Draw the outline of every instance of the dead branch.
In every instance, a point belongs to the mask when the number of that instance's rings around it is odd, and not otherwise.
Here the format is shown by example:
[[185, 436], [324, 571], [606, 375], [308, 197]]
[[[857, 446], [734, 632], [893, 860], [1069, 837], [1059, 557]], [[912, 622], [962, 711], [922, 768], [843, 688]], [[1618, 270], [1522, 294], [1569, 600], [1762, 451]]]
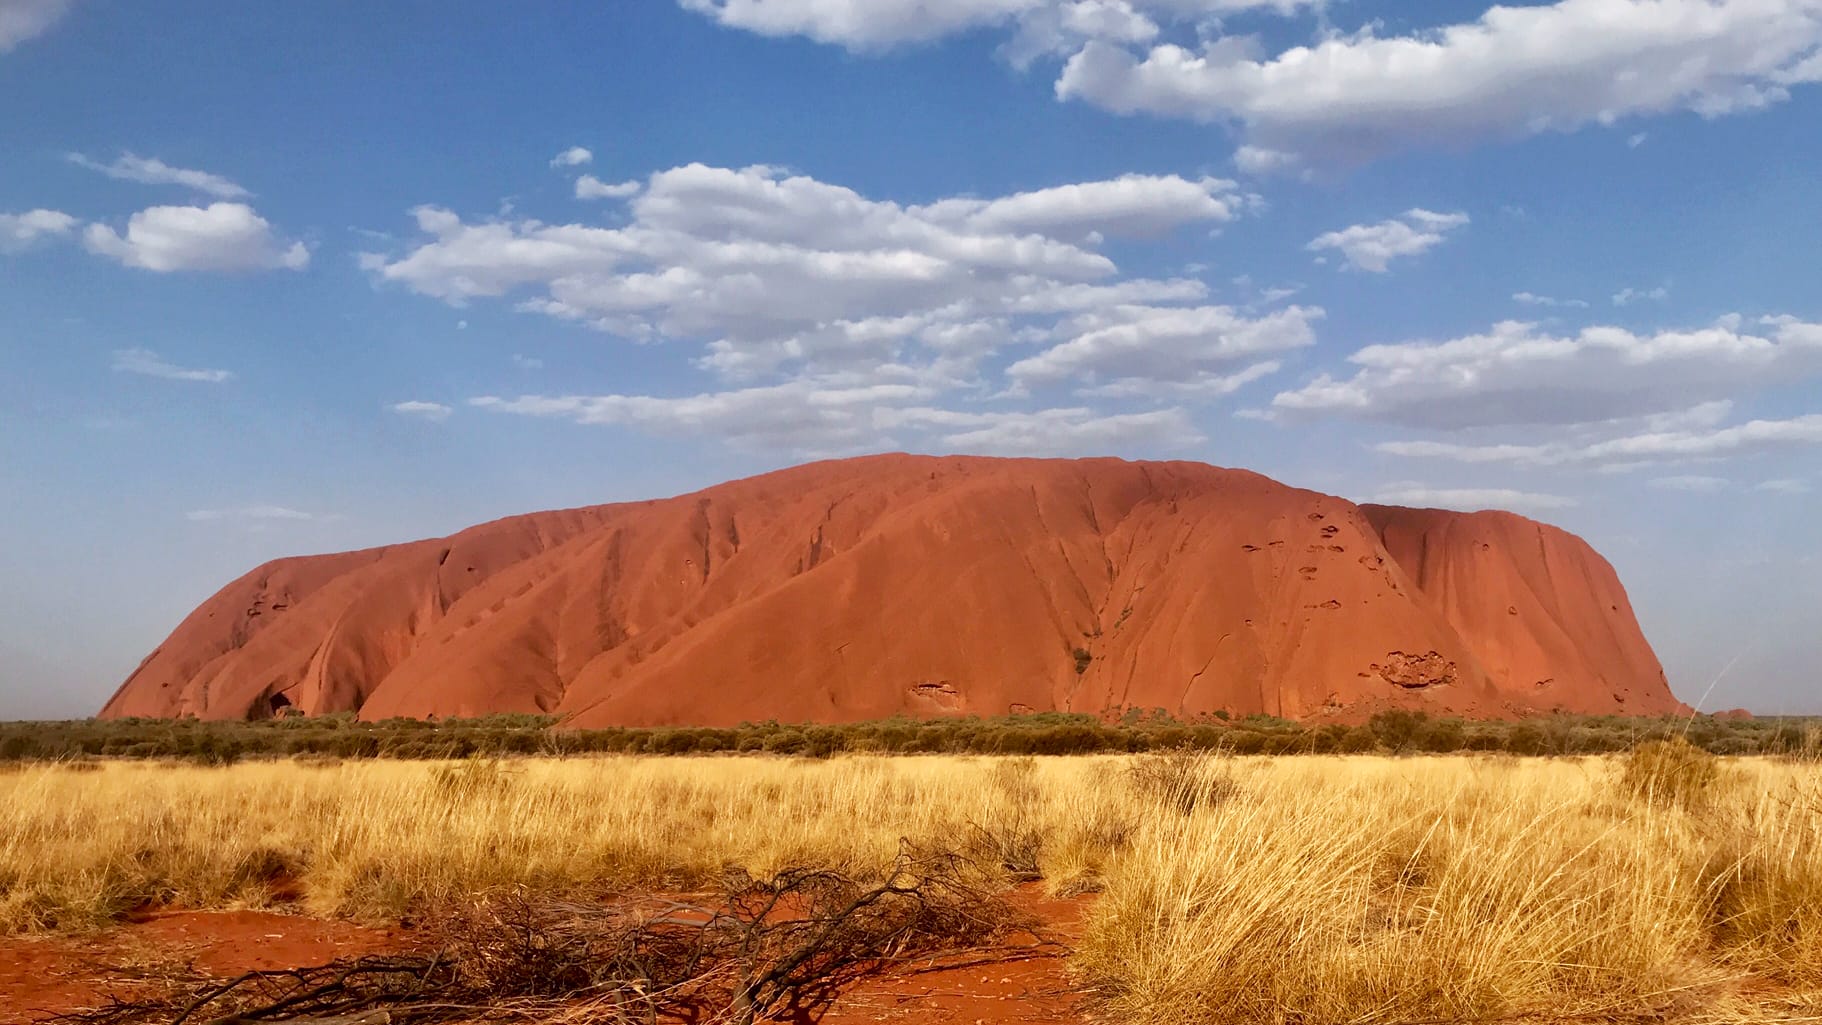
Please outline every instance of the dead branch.
[[825, 1006], [844, 983], [907, 958], [980, 951], [1022, 922], [999, 897], [978, 887], [968, 861], [951, 853], [922, 851], [906, 843], [888, 876], [868, 883], [833, 869], [787, 869], [765, 879], [732, 872], [719, 893], [699, 902], [630, 896], [603, 903], [555, 900], [519, 893], [505, 894], [429, 917], [425, 930], [442, 941], [436, 954], [364, 957], [287, 970], [253, 972], [198, 988], [182, 998], [111, 1002], [107, 1007], [51, 1019], [60, 1025], [427, 1025], [458, 1020], [536, 1022], [585, 1009], [591, 1022], [653, 1023], [662, 1015], [682, 1015], [706, 1025], [750, 1025], [758, 1019]]

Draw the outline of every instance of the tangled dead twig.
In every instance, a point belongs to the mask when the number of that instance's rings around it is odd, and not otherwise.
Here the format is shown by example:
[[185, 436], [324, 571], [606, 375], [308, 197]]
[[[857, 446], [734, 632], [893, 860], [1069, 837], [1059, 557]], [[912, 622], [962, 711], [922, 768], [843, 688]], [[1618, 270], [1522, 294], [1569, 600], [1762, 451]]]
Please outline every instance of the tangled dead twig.
[[662, 1015], [684, 1014], [696, 1022], [743, 1025], [784, 1012], [809, 1010], [826, 1003], [847, 981], [903, 958], [985, 948], [1020, 922], [1003, 900], [972, 883], [970, 865], [957, 854], [923, 852], [905, 844], [888, 878], [868, 884], [832, 869], [787, 869], [765, 879], [733, 872], [717, 897], [701, 901], [641, 897], [596, 904], [508, 894], [432, 917], [426, 928], [442, 942], [436, 954], [365, 957], [305, 968], [247, 973], [173, 999], [122, 1001], [52, 1020], [63, 1025], [250, 1025], [268, 1023], [355, 1025], [488, 1021], [543, 1022], [585, 1013], [590, 1022], [654, 1023]]
[[439, 956], [400, 955], [341, 959], [322, 965], [276, 970], [252, 971], [224, 981], [208, 983], [182, 996], [131, 1001], [116, 999], [100, 1009], [63, 1015], [50, 1021], [105, 1025], [133, 1025], [154, 1022], [176, 1025], [245, 1025], [268, 1021], [338, 1023], [393, 1003], [427, 1000], [451, 989], [455, 981], [454, 968]]

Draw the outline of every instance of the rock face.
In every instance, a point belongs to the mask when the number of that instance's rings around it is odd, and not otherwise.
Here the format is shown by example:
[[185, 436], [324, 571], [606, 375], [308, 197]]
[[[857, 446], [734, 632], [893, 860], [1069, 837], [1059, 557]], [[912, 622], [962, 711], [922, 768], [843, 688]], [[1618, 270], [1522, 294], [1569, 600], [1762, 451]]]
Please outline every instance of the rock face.
[[288, 706], [313, 714], [356, 709], [364, 718], [556, 711], [580, 726], [860, 720], [891, 716], [1060, 710], [1109, 714], [1158, 707], [1183, 718], [1213, 712], [1355, 719], [1389, 706], [1486, 717], [1555, 709], [1589, 713], [1664, 714], [1680, 708], [1609, 564], [1572, 534], [1504, 512], [1459, 513], [1355, 504], [1244, 472], [1191, 463], [891, 456], [810, 464], [671, 499], [533, 514], [477, 526], [447, 538], [341, 554], [275, 560], [234, 581], [197, 609], [142, 663], [101, 712], [105, 716], [263, 717]]

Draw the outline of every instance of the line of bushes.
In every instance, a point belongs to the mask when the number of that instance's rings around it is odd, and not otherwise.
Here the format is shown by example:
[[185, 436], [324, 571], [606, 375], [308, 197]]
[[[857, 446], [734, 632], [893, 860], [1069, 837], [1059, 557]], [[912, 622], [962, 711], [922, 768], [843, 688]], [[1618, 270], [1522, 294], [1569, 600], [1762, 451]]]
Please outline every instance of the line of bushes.
[[1387, 710], [1360, 725], [1301, 723], [1263, 716], [1235, 719], [1217, 716], [1184, 723], [1157, 712], [1110, 721], [1087, 715], [1046, 713], [997, 718], [894, 719], [846, 724], [749, 723], [730, 728], [654, 728], [568, 729], [552, 716], [504, 715], [473, 719], [359, 721], [351, 715], [291, 716], [256, 722], [143, 719], [0, 723], [0, 762], [105, 758], [172, 759], [222, 765], [243, 759], [304, 756], [420, 759], [613, 753], [673, 755], [745, 752], [824, 758], [840, 753], [1056, 755], [1197, 748], [1256, 754], [1485, 751], [1530, 755], [1598, 754], [1628, 750], [1642, 742], [1680, 737], [1713, 754], [1822, 754], [1822, 719], [1653, 719], [1559, 716], [1511, 721], [1468, 721]]

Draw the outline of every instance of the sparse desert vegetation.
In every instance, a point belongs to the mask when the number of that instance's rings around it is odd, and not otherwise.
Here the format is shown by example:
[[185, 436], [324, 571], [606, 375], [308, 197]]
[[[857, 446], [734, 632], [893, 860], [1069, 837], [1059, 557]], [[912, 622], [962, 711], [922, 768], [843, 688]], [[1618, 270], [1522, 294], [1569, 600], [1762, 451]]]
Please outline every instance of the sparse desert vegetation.
[[220, 767], [134, 761], [22, 764], [0, 778], [0, 925], [12, 933], [97, 927], [138, 906], [255, 907], [294, 902], [314, 914], [367, 918], [429, 917], [502, 896], [564, 900], [715, 889], [733, 873], [763, 881], [787, 870], [832, 870], [859, 886], [886, 884], [900, 874], [906, 845], [956, 856], [981, 893], [1026, 880], [1062, 896], [1096, 891], [1071, 968], [1103, 1015], [1128, 1022], [1405, 1022], [1634, 1015], [1741, 1022], [1816, 1013], [1822, 981], [1822, 768], [1797, 758], [1717, 758], [1674, 739], [1615, 756], [1531, 759], [1506, 755], [1239, 757], [1184, 748], [1149, 754], [1056, 758], [843, 756], [828, 759], [595, 757], [449, 761], [275, 760]]
[[758, 753], [818, 758], [847, 753], [1045, 755], [1142, 752], [1191, 747], [1244, 755], [1499, 752], [1527, 755], [1588, 755], [1627, 752], [1643, 742], [1676, 739], [1717, 755], [1822, 755], [1822, 720], [1804, 717], [1748, 718], [1637, 718], [1562, 714], [1514, 720], [1473, 720], [1431, 716], [1411, 710], [1383, 710], [1363, 722], [1297, 722], [1269, 716], [1234, 717], [1221, 711], [1182, 722], [1160, 710], [1132, 710], [1113, 721], [1086, 714], [1041, 713], [994, 717], [897, 718], [843, 723], [745, 723], [731, 727], [628, 727], [577, 730], [556, 715], [504, 714], [468, 719], [363, 721], [348, 713], [314, 716], [290, 714], [263, 720], [135, 719], [0, 723], [0, 763], [99, 758], [174, 759], [213, 765], [248, 759], [302, 756], [345, 758], [454, 759], [527, 755], [682, 754]]

